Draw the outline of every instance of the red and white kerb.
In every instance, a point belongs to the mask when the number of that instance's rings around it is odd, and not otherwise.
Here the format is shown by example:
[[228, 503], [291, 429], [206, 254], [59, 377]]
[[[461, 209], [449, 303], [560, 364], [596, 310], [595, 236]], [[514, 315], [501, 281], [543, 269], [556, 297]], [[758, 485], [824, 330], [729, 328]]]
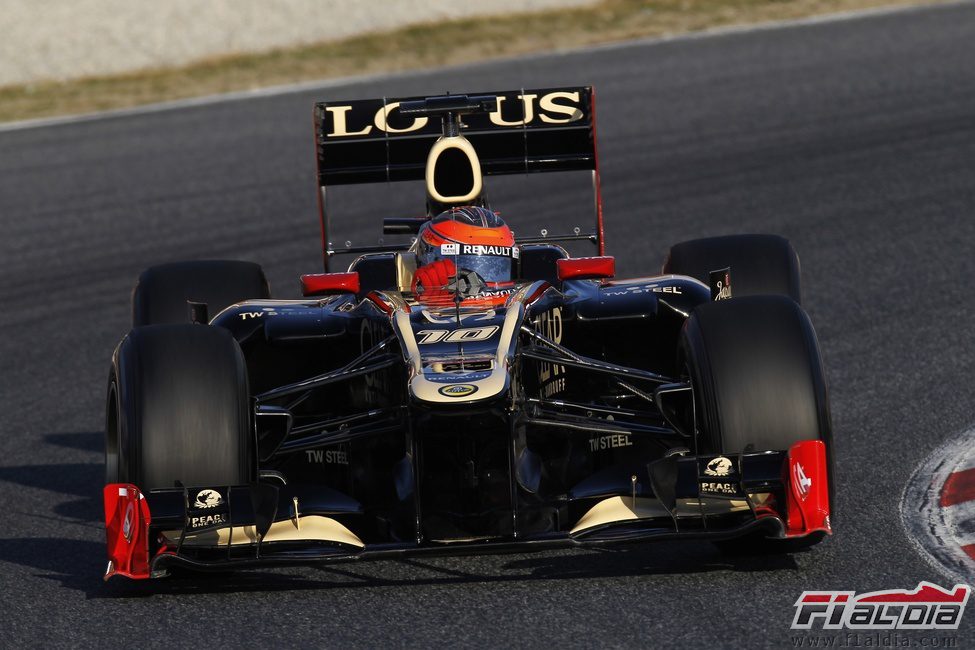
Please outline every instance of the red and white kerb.
[[934, 565], [956, 581], [971, 583], [975, 577], [975, 428], [961, 433], [946, 441], [918, 466], [905, 489], [901, 502], [901, 515], [907, 532], [922, 555]]

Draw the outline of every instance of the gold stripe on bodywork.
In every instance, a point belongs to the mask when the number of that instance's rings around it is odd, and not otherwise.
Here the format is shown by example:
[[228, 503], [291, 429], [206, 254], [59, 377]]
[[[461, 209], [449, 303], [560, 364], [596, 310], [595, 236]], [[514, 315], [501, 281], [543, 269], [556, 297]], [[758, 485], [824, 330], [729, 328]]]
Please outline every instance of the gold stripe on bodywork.
[[403, 341], [407, 360], [411, 365], [414, 373], [422, 373], [422, 360], [419, 348], [414, 335], [408, 312], [404, 309], [398, 309], [394, 314], [395, 322]]
[[591, 508], [586, 514], [582, 516], [570, 533], [572, 535], [587, 529], [612, 523], [633, 520], [665, 517], [669, 518], [670, 514], [658, 499], [640, 497], [636, 498], [617, 496], [604, 499]]
[[[300, 527], [295, 525], [294, 519], [274, 522], [262, 542], [309, 541], [325, 541], [363, 548], [364, 544], [354, 533], [334, 519], [318, 515], [300, 516]], [[196, 533], [188, 532], [183, 542], [183, 546], [206, 547], [217, 547], [230, 545], [252, 545], [258, 542], [256, 526], [252, 525], [231, 527], [225, 527]], [[176, 544], [180, 537], [181, 530], [170, 530], [162, 532], [168, 544]]]
[[[614, 523], [654, 518], [671, 519], [671, 514], [658, 499], [653, 498], [616, 496], [604, 499], [599, 502], [581, 517], [569, 534], [572, 535], [589, 529]], [[700, 516], [702, 509], [706, 515], [715, 515], [746, 510], [750, 510], [748, 504], [745, 500], [731, 499], [683, 499], [678, 501], [677, 508], [678, 516]]]
[[499, 366], [507, 367], [508, 357], [511, 352], [513, 338], [517, 329], [521, 324], [524, 308], [520, 302], [515, 302], [507, 308], [502, 328], [496, 353], [496, 361]]

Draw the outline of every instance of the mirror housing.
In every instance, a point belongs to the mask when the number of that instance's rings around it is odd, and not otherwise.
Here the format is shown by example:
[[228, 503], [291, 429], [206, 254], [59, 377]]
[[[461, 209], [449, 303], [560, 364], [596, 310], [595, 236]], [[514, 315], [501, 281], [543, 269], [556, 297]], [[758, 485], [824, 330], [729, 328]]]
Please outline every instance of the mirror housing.
[[599, 279], [611, 278], [615, 276], [615, 258], [611, 256], [598, 256], [600, 257], [566, 258], [556, 260], [558, 280]]
[[309, 297], [350, 293], [358, 293], [360, 289], [359, 274], [355, 272], [340, 273], [305, 274], [300, 277], [302, 296]]

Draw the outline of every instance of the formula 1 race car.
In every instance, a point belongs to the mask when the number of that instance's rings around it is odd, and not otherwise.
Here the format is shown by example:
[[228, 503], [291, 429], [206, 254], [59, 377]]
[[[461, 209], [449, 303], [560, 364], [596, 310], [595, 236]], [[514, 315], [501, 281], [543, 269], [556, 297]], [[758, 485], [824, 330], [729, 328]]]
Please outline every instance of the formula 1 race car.
[[[304, 300], [272, 300], [263, 271], [255, 263], [193, 260], [144, 270], [133, 293], [133, 326], [113, 354], [107, 397], [105, 514], [109, 561], [105, 577], [157, 578], [173, 567], [207, 569], [437, 553], [595, 545], [679, 537], [701, 537], [771, 553], [808, 546], [831, 534], [831, 430], [826, 383], [815, 332], [800, 304], [799, 258], [785, 238], [768, 235], [724, 236], [673, 245], [659, 276], [615, 280], [615, 259], [604, 255], [593, 88], [575, 87], [463, 95], [318, 103], [314, 112], [325, 272], [300, 277]], [[594, 229], [518, 239], [488, 203], [484, 179], [495, 174], [591, 171], [596, 201]], [[403, 243], [333, 250], [325, 188], [341, 184], [423, 180], [426, 191], [425, 217], [385, 219], [382, 230]], [[596, 246], [595, 257], [569, 257], [568, 244]], [[348, 271], [328, 272], [338, 255], [353, 255]]]

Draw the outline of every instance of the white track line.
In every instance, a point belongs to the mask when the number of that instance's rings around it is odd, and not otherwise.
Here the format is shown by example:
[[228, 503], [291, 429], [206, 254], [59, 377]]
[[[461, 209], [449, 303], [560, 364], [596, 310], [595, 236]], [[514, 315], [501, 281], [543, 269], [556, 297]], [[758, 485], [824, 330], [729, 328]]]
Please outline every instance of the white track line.
[[972, 534], [964, 531], [962, 524], [975, 514], [975, 502], [967, 502], [945, 507], [941, 507], [941, 493], [945, 482], [952, 473], [972, 467], [975, 460], [975, 429], [969, 429], [947, 440], [922, 461], [908, 481], [900, 501], [901, 518], [911, 543], [929, 563], [957, 583], [971, 583], [975, 574], [975, 562], [960, 547], [975, 542]]
[[128, 108], [66, 116], [23, 120], [0, 124], [0, 133], [156, 113], [252, 99], [285, 95], [394, 78], [411, 78], [452, 71], [460, 71], [517, 60], [537, 60], [588, 52], [608, 51], [733, 35], [796, 28], [900, 14], [924, 12], [975, 4], [975, 0], [954, 0], [936, 5], [902, 5], [834, 13], [804, 18], [755, 24], [733, 25], [677, 35], [663, 36], [510, 57], [501, 57], [473, 63], [392, 73], [381, 73], [311, 81], [156, 103]]

